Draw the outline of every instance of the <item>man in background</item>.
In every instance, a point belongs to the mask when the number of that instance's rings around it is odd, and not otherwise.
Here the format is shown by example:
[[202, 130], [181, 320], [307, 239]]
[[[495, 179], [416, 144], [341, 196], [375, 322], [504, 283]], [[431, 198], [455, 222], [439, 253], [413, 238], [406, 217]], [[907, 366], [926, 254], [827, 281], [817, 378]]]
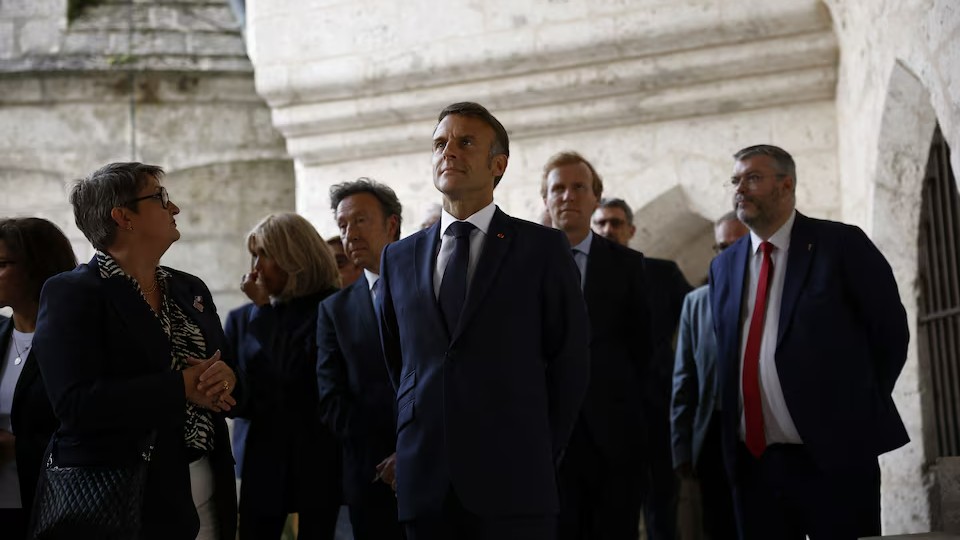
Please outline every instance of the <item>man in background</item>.
[[[684, 297], [692, 289], [675, 262], [670, 260], [645, 257], [647, 293], [652, 319], [654, 351], [647, 381], [647, 393], [650, 397], [648, 416], [650, 442], [644, 510], [645, 527], [650, 540], [674, 540], [676, 534], [678, 485], [678, 480], [673, 471], [670, 435], [670, 406], [674, 357], [674, 342]], [[632, 209], [623, 199], [603, 199], [593, 215], [593, 229], [600, 235], [626, 246], [636, 231]]]
[[559, 536], [560, 540], [634, 540], [638, 537], [648, 444], [645, 411], [648, 406], [645, 381], [653, 348], [643, 255], [591, 232], [591, 219], [603, 190], [602, 180], [590, 163], [577, 152], [561, 152], [550, 158], [544, 167], [540, 193], [554, 226], [565, 233], [580, 271], [581, 285], [589, 316], [591, 369], [589, 388], [568, 448], [559, 470], [561, 505]]
[[343, 241], [343, 249], [362, 269], [361, 277], [321, 303], [317, 322], [317, 373], [320, 417], [341, 442], [343, 462], [343, 493], [356, 540], [380, 540], [403, 539], [403, 533], [397, 519], [397, 502], [393, 491], [395, 476], [396, 418], [394, 392], [388, 376], [380, 342], [374, 306], [377, 294], [381, 252], [387, 244], [399, 239], [402, 207], [392, 188], [365, 178], [332, 186], [330, 193], [331, 204]]
[[[705, 285], [689, 293], [685, 298], [681, 315], [674, 370], [671, 422], [673, 465], [681, 479], [688, 482], [696, 481], [699, 488], [702, 513], [702, 529], [709, 539], [736, 538], [736, 526], [730, 486], [723, 467], [720, 434], [720, 408], [716, 370], [717, 346], [709, 300], [709, 285]], [[716, 254], [720, 253], [749, 231], [731, 211], [714, 224]]]
[[363, 273], [363, 268], [357, 263], [348, 258], [344, 250], [343, 242], [340, 236], [334, 236], [327, 239], [326, 242], [333, 253], [338, 266], [341, 278], [341, 287], [345, 288], [353, 284]]

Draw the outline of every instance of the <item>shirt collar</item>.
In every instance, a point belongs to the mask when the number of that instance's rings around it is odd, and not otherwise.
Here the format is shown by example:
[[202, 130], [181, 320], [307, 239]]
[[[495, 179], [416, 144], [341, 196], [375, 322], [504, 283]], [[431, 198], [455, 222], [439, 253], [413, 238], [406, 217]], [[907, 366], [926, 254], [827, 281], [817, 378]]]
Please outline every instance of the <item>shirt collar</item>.
[[586, 237], [583, 241], [572, 247], [573, 250], [582, 252], [586, 255], [589, 255], [592, 242], [593, 234], [592, 230]]
[[[768, 240], [772, 244], [782, 253], [787, 251], [789, 248], [791, 232], [796, 216], [795, 208], [788, 219]], [[756, 254], [759, 250], [760, 244], [764, 241], [752, 231], [750, 232], [752, 247], [752, 253]]]
[[374, 286], [379, 279], [379, 275], [364, 268], [363, 271], [368, 284], [368, 289], [372, 290]]
[[[95, 253], [100, 272], [100, 278], [107, 279], [116, 276], [124, 277], [135, 283], [137, 283], [133, 277], [124, 272], [120, 266], [113, 257], [105, 252], [97, 250]], [[156, 275], [158, 279], [164, 280], [170, 277], [171, 274], [164, 268], [158, 266], [156, 269]]]
[[[495, 203], [491, 202], [487, 206], [473, 214], [464, 220], [471, 223], [485, 235], [488, 230], [496, 209]], [[449, 225], [456, 221], [461, 221], [448, 213], [445, 209], [441, 211], [440, 230], [441, 239]]]

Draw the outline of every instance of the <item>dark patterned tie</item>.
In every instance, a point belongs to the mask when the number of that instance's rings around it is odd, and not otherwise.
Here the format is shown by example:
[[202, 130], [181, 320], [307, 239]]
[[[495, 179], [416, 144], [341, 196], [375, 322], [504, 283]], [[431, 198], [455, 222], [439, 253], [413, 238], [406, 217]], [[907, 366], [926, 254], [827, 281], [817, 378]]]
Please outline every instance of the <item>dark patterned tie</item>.
[[465, 299], [467, 288], [467, 275], [470, 247], [470, 233], [476, 228], [473, 224], [463, 221], [451, 223], [444, 234], [453, 236], [453, 251], [448, 261], [442, 277], [439, 295], [439, 302], [446, 321], [448, 330], [451, 336], [456, 330]]

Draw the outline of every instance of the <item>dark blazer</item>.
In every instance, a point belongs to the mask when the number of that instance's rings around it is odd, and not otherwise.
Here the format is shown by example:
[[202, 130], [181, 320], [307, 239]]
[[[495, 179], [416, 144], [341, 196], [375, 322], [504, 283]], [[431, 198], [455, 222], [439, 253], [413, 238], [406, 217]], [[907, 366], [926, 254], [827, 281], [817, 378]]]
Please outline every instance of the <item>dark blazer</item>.
[[[835, 222], [812, 219], [797, 213], [791, 235], [779, 321], [775, 359], [786, 405], [807, 451], [819, 467], [828, 471], [858, 463], [906, 444], [909, 439], [891, 396], [897, 378], [905, 362], [909, 334], [905, 314], [892, 271], [884, 257], [858, 227]], [[747, 234], [712, 261], [710, 275], [713, 316], [718, 342], [718, 372], [721, 388], [724, 455], [730, 478], [736, 479], [736, 446], [739, 439], [740, 409], [739, 396], [742, 301], [751, 247], [751, 236]]]
[[652, 386], [649, 391], [657, 410], [655, 418], [659, 426], [667, 430], [660, 439], [669, 438], [669, 411], [672, 389], [672, 381], [674, 361], [674, 342], [680, 319], [684, 298], [692, 289], [676, 263], [670, 260], [646, 257], [645, 262], [647, 292], [652, 320], [652, 332], [654, 350], [649, 382]]
[[[49, 279], [43, 288], [33, 348], [55, 412], [61, 423], [58, 433], [58, 460], [64, 465], [116, 464], [128, 462], [131, 456], [138, 456], [142, 443], [151, 430], [157, 429], [156, 445], [149, 468], [144, 501], [143, 534], [146, 539], [196, 538], [199, 523], [191, 493], [187, 451], [184, 444], [185, 390], [181, 372], [171, 370], [171, 347], [152, 309], [124, 277], [101, 278], [96, 257], [91, 262]], [[172, 277], [167, 281], [170, 296], [199, 327], [205, 339], [208, 356], [224, 346], [223, 333], [212, 297], [201, 279], [166, 267]], [[233, 540], [236, 528], [236, 502], [233, 460], [224, 416], [215, 415], [215, 448], [210, 456], [215, 478], [215, 499], [222, 540]], [[233, 394], [242, 401], [242, 386]]]
[[[23, 361], [22, 370], [14, 391], [11, 415], [12, 428], [16, 437], [15, 449], [22, 506], [28, 513], [32, 506], [43, 457], [51, 436], [59, 425], [51, 407], [36, 358], [31, 347], [31, 351]], [[6, 351], [13, 332], [14, 326], [12, 319], [0, 316], [0, 351]]]
[[579, 276], [565, 236], [558, 231], [510, 217], [497, 209], [491, 222], [456, 330], [448, 332], [434, 292], [434, 270], [440, 243], [438, 224], [385, 247], [381, 262], [380, 326], [385, 356], [397, 394], [397, 459], [399, 518], [406, 521], [428, 513], [439, 513], [451, 485], [466, 511], [482, 516], [540, 515], [557, 513], [558, 503], [555, 466], [569, 438], [587, 388], [589, 373], [589, 324], [579, 285]]
[[340, 450], [331, 433], [322, 425], [318, 416], [318, 396], [315, 381], [316, 359], [316, 319], [319, 302], [334, 291], [330, 290], [259, 308], [251, 303], [229, 312], [226, 324], [228, 349], [235, 352], [238, 363], [238, 373], [246, 388], [245, 404], [230, 413], [249, 420], [241, 477], [240, 512], [271, 516], [327, 508], [340, 505]]
[[343, 453], [343, 485], [345, 501], [350, 504], [358, 504], [372, 487], [377, 465], [396, 450], [396, 395], [387, 373], [380, 341], [378, 324], [366, 277], [362, 276], [349, 287], [325, 300], [320, 306], [317, 324], [317, 361], [316, 374], [320, 398], [320, 415], [327, 426], [341, 441]]
[[582, 408], [581, 421], [600, 451], [612, 465], [628, 463], [646, 454], [647, 428], [644, 412], [647, 406], [644, 388], [653, 349], [643, 254], [591, 233], [593, 237], [589, 254], [583, 294], [586, 302], [592, 332], [590, 346], [591, 368], [589, 389]]

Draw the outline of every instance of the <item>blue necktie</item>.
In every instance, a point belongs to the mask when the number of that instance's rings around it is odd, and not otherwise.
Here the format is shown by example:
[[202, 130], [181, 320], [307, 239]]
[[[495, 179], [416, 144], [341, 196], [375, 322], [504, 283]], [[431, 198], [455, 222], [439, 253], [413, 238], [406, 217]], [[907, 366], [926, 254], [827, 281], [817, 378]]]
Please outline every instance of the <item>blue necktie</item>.
[[447, 229], [445, 234], [453, 236], [454, 245], [452, 254], [448, 261], [443, 274], [439, 294], [439, 301], [441, 310], [444, 315], [449, 333], [452, 336], [456, 329], [465, 300], [467, 289], [467, 275], [470, 247], [470, 233], [476, 228], [473, 224], [463, 221], [459, 221], [451, 224]]

